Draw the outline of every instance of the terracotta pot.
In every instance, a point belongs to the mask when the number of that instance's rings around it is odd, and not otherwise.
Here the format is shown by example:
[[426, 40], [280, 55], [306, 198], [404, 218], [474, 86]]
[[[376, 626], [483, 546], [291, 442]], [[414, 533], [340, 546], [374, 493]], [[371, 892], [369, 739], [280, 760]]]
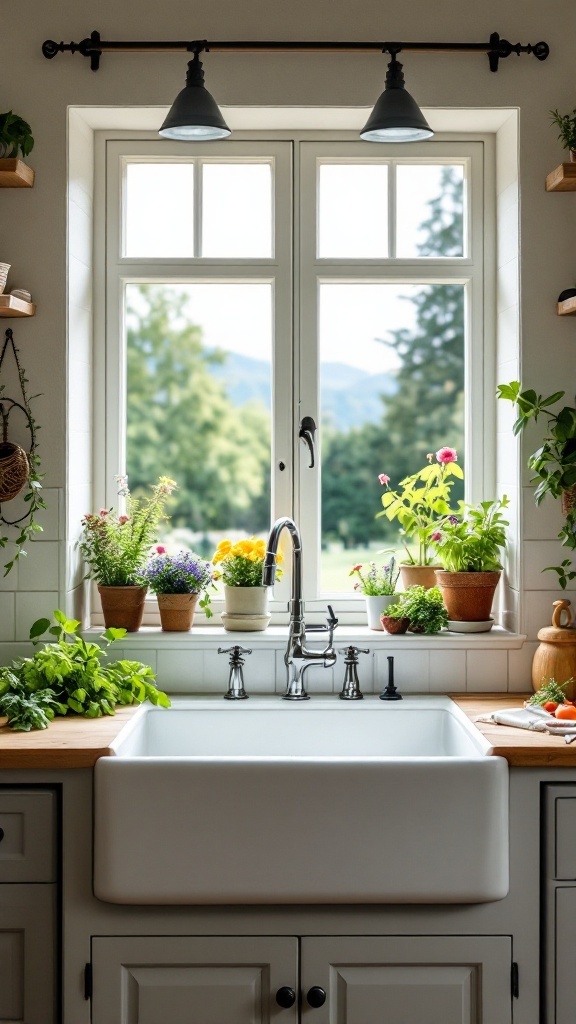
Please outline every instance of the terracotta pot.
[[381, 595], [375, 596], [369, 595], [365, 595], [368, 625], [369, 629], [382, 631], [383, 627], [381, 621], [381, 617], [389, 605], [395, 602], [397, 595]]
[[391, 634], [403, 634], [407, 632], [410, 621], [408, 618], [395, 619], [385, 615], [384, 614], [381, 618], [382, 625], [385, 631]]
[[142, 622], [145, 598], [147, 591], [147, 586], [99, 586], [98, 590], [100, 595], [105, 624], [106, 628], [124, 628], [129, 632], [135, 632], [139, 630]]
[[271, 617], [267, 607], [268, 589], [264, 587], [230, 587], [225, 585], [224, 589], [225, 601], [225, 610], [222, 614], [222, 622], [226, 631], [262, 631], [266, 629]]
[[571, 678], [575, 680], [565, 690], [566, 697], [573, 702], [576, 694], [576, 629], [572, 624], [573, 620], [568, 599], [553, 602], [554, 611], [551, 625], [543, 628], [538, 632], [538, 638], [541, 642], [534, 655], [532, 667], [532, 683], [535, 691], [541, 687], [544, 681], [552, 678], [561, 685]]
[[485, 622], [489, 620], [495, 591], [501, 575], [501, 571], [485, 572], [450, 572], [443, 570], [436, 570], [436, 581], [441, 590], [443, 599], [448, 615], [448, 619], [454, 621]]
[[428, 566], [418, 565], [402, 564], [400, 567], [400, 577], [403, 591], [414, 585], [419, 585], [429, 589], [437, 585], [435, 574], [436, 569], [442, 568], [440, 565], [434, 565]]
[[157, 594], [162, 631], [170, 631], [186, 632], [191, 629], [199, 596], [197, 593], [187, 594]]

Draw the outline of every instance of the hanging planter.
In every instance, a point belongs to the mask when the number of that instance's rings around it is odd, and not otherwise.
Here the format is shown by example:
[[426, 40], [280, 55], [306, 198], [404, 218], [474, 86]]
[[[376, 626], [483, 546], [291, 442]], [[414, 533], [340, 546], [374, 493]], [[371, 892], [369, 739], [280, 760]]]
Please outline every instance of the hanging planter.
[[[33, 418], [25, 386], [27, 382], [24, 370], [20, 364], [12, 330], [7, 328], [0, 358], [0, 548], [4, 548], [10, 537], [3, 535], [2, 527], [14, 528], [17, 532], [15, 542], [16, 550], [13, 558], [4, 565], [4, 575], [8, 574], [17, 560], [25, 553], [24, 546], [34, 534], [43, 530], [35, 518], [38, 510], [46, 507], [41, 495], [40, 461], [36, 453], [36, 437], [37, 427]], [[7, 356], [12, 353], [16, 365], [21, 394], [21, 401], [6, 396], [1, 380], [1, 372]], [[30, 439], [28, 451], [8, 439], [9, 421], [14, 409], [23, 415]], [[27, 488], [23, 496], [27, 510], [21, 515], [6, 515], [4, 506], [22, 493]]]

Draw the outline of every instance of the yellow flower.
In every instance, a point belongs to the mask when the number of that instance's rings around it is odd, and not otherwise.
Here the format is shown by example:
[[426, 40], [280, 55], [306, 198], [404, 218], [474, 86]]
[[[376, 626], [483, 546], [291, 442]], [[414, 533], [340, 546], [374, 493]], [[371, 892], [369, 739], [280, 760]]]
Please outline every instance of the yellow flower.
[[224, 559], [230, 552], [232, 547], [231, 542], [227, 539], [223, 539], [218, 545], [215, 553], [212, 560], [214, 564], [216, 564]]

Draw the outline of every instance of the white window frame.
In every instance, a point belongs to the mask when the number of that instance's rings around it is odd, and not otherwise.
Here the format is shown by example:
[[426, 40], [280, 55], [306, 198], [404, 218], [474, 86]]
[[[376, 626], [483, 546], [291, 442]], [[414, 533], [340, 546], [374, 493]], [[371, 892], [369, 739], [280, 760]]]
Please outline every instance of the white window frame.
[[[358, 142], [357, 134], [346, 131], [238, 131], [231, 141], [198, 145], [160, 141], [154, 132], [97, 132], [95, 227], [95, 500], [117, 505], [114, 477], [123, 470], [125, 455], [125, 360], [122, 292], [126, 283], [152, 281], [181, 283], [193, 277], [204, 282], [227, 280], [273, 282], [274, 355], [273, 359], [272, 516], [293, 515], [303, 531], [305, 596], [308, 610], [321, 612], [330, 600], [344, 623], [364, 622], [363, 602], [356, 596], [318, 594], [320, 547], [320, 466], [308, 469], [307, 451], [297, 438], [301, 417], [311, 414], [319, 424], [317, 338], [318, 282], [337, 279], [405, 283], [463, 283], [466, 294], [466, 499], [478, 501], [495, 488], [495, 438], [491, 405], [495, 382], [495, 225], [494, 138], [491, 134], [440, 135], [432, 142], [407, 146], [379, 146]], [[187, 160], [201, 154], [207, 159], [252, 160], [271, 158], [274, 166], [275, 251], [270, 259], [163, 258], [154, 260], [124, 257], [121, 251], [122, 171], [127, 155], [147, 161], [167, 159]], [[308, 227], [317, 220], [315, 183], [318, 163], [324, 157], [340, 161], [463, 162], [472, 175], [467, 200], [472, 245], [463, 258], [317, 259], [314, 234]], [[288, 573], [275, 589], [271, 609], [275, 622], [286, 621], [286, 602], [289, 595]], [[145, 622], [154, 625], [157, 616], [156, 599], [149, 599]], [[198, 200], [195, 209], [195, 235], [199, 237]], [[393, 242], [394, 218], [389, 215], [389, 232]], [[302, 363], [301, 351], [309, 353], [307, 368]], [[292, 196], [300, 214], [292, 212]]]

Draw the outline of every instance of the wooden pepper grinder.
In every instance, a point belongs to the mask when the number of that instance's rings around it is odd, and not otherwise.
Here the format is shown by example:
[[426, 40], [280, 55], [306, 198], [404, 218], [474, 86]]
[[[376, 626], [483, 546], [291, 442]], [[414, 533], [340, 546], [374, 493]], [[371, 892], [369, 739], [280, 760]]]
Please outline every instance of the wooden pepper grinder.
[[541, 642], [535, 653], [532, 668], [532, 678], [534, 691], [538, 690], [544, 682], [551, 678], [561, 685], [572, 677], [573, 681], [566, 689], [566, 697], [570, 700], [574, 700], [576, 695], [576, 629], [572, 625], [572, 614], [570, 610], [570, 600], [558, 600], [553, 603], [554, 609], [551, 626], [544, 627], [538, 633], [538, 638]]

